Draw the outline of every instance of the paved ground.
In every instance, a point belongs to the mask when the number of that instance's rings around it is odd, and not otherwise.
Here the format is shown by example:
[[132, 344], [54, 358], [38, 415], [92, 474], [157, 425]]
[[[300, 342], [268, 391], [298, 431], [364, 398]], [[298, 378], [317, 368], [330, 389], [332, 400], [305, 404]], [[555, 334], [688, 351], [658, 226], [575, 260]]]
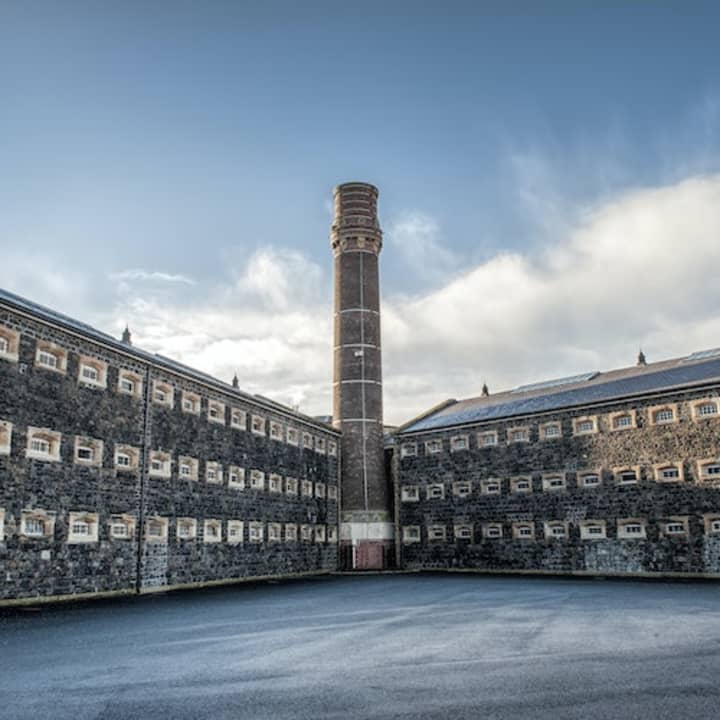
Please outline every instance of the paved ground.
[[330, 718], [346, 720], [386, 718], [481, 719], [649, 719], [720, 718], [720, 586], [465, 576], [370, 576], [239, 587], [13, 613], [0, 615], [0, 718], [31, 720], [152, 718], [156, 720]]

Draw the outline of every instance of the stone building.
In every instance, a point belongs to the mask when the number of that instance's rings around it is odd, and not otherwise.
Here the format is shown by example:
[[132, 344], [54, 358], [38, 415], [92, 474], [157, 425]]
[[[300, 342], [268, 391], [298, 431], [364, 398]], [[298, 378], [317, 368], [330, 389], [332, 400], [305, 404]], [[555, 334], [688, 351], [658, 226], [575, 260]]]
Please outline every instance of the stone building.
[[378, 189], [365, 183], [346, 183], [335, 188], [335, 215], [330, 236], [335, 268], [333, 413], [328, 422], [302, 414], [187, 367], [133, 346], [128, 330], [120, 340], [0, 289], [0, 604], [69, 597], [138, 593], [251, 579], [381, 568], [712, 577], [720, 578], [720, 349], [649, 365], [641, 354], [635, 367], [531, 385], [457, 402], [452, 399], [384, 435], [383, 418], [379, 267], [382, 236], [377, 216]]
[[144, 592], [243, 579], [328, 572], [337, 569], [339, 478], [339, 432], [327, 425], [157, 355], [150, 354], [114, 338], [6, 292], [0, 294], [0, 600]]
[[557, 380], [461, 401], [449, 401], [401, 427], [394, 438], [399, 558], [406, 569], [463, 568], [488, 571], [608, 574], [720, 575], [720, 349], [647, 365], [642, 354], [636, 367]]

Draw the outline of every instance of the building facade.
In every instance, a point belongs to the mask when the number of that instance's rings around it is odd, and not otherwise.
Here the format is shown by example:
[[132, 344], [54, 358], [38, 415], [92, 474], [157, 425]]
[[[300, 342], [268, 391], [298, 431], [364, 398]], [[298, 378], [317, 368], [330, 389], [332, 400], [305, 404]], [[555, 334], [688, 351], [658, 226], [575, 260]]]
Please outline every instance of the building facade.
[[720, 350], [675, 360], [616, 371], [551, 382], [459, 402], [452, 401], [403, 427], [396, 437], [394, 462], [398, 508], [397, 547], [404, 569], [472, 569], [481, 571], [684, 576], [720, 576]]
[[546, 382], [460, 401], [449, 400], [383, 437], [383, 422], [379, 257], [383, 239], [377, 215], [377, 188], [364, 183], [346, 183], [335, 188], [335, 215], [330, 235], [335, 267], [333, 413], [331, 423], [312, 418], [160, 356], [133, 347], [127, 330], [122, 341], [0, 289], [0, 604], [157, 591], [252, 579], [291, 577], [347, 569], [464, 570], [502, 572], [720, 578], [720, 349], [648, 365], [642, 353], [634, 367]]
[[145, 592], [253, 578], [326, 573], [337, 568], [340, 436], [333, 428], [163, 358], [148, 353], [3, 291], [0, 301], [0, 600]]

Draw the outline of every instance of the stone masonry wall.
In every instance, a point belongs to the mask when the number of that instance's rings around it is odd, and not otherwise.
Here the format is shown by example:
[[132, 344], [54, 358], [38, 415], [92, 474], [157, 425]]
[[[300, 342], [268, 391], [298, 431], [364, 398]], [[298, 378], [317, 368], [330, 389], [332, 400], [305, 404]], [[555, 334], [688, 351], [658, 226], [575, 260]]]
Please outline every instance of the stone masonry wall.
[[[339, 435], [325, 426], [254, 400], [239, 392], [207, 386], [189, 376], [159, 368], [133, 351], [55, 326], [43, 318], [0, 305], [0, 328], [19, 333], [18, 359], [0, 356], [0, 423], [12, 423], [10, 448], [0, 451], [0, 600], [144, 590], [249, 577], [329, 571], [337, 568], [337, 522], [339, 449], [331, 456], [327, 449], [339, 446]], [[61, 433], [59, 460], [27, 458], [28, 427]], [[70, 542], [70, 512], [97, 514], [96, 541]], [[35, 365], [38, 343], [52, 343], [66, 352], [67, 365], [63, 373]], [[105, 389], [78, 380], [81, 355], [108, 363]], [[102, 440], [102, 462], [91, 466], [76, 462], [75, 436]], [[55, 524], [44, 538], [23, 532], [22, 513], [44, 511]], [[170, 453], [170, 478], [151, 477], [148, 472], [152, 450]], [[116, 467], [116, 443], [138, 449], [138, 468], [129, 472]], [[143, 382], [143, 392], [138, 398], [118, 391], [119, 371], [131, 371]], [[157, 378], [173, 387], [174, 408], [152, 403], [152, 385]], [[180, 478], [178, 459], [183, 454], [198, 460], [196, 480]], [[195, 518], [198, 531], [193, 539], [177, 538], [177, 517]], [[110, 522], [120, 516], [135, 524], [126, 540], [111, 535]], [[167, 520], [167, 537], [160, 540], [148, 536], [148, 520], [156, 516]], [[199, 414], [182, 412], [182, 390], [189, 390], [201, 398]], [[205, 519], [220, 520], [221, 541], [204, 542]], [[229, 487], [228, 469], [230, 465], [245, 469], [245, 488]], [[224, 403], [225, 423], [208, 421], [208, 400]], [[206, 481], [206, 461], [218, 462], [223, 470], [222, 483]], [[229, 542], [228, 520], [244, 521], [241, 542]], [[248, 488], [251, 468], [264, 471], [264, 490]], [[247, 412], [245, 429], [230, 426], [231, 407]], [[250, 542], [249, 522], [262, 523], [262, 542]], [[271, 472], [282, 476], [281, 492], [269, 492], [268, 477]], [[268, 522], [281, 524], [280, 541], [268, 541]], [[263, 434], [250, 432], [253, 414], [266, 421]], [[282, 439], [270, 439], [270, 421], [281, 423]], [[297, 541], [285, 538], [286, 523], [297, 523]], [[297, 495], [287, 494], [286, 477], [298, 478]], [[289, 426], [297, 430], [298, 446], [287, 443]], [[302, 480], [313, 482], [313, 495], [302, 495]], [[301, 524], [311, 527], [311, 536], [301, 539]], [[312, 448], [303, 448], [303, 433], [311, 438]]]
[[[701, 397], [718, 400], [718, 386], [605, 405], [597, 408], [579, 408], [559, 413], [397, 436], [394, 461], [399, 518], [398, 545], [402, 568], [415, 569], [468, 568], [492, 571], [526, 571], [651, 574], [658, 573], [720, 574], [720, 533], [709, 524], [713, 517], [720, 520], [720, 483], [700, 479], [696, 461], [720, 456], [720, 418], [696, 419], [690, 402]], [[677, 403], [678, 420], [666, 425], [652, 425], [650, 419], [651, 408], [664, 403]], [[581, 539], [580, 526], [589, 519], [606, 522], [606, 539]], [[661, 482], [656, 479], [655, 465], [679, 462], [685, 478]], [[636, 409], [635, 427], [611, 431], [611, 413]], [[595, 416], [599, 423], [597, 433], [573, 435], [573, 420], [583, 415]], [[620, 538], [618, 520], [639, 520], [644, 526], [645, 537]], [[620, 485], [612, 469], [640, 466], [639, 483]], [[561, 422], [562, 437], [540, 440], [539, 425], [552, 421]], [[530, 441], [507, 444], [508, 432], [519, 426], [529, 427]], [[511, 492], [511, 481], [518, 476], [531, 477], [532, 493]], [[545, 522], [565, 523], [567, 537], [545, 537]], [[543, 490], [543, 475], [565, 477], [566, 488]], [[479, 447], [478, 433], [498, 430], [497, 446]], [[535, 537], [513, 537], [513, 523], [529, 522]], [[580, 477], [599, 469], [602, 483], [584, 488]], [[483, 494], [483, 479], [500, 482], [500, 494]], [[468, 436], [469, 448], [450, 451], [452, 437]], [[687, 532], [669, 535], [667, 522], [686, 522]], [[428, 485], [442, 484], [444, 497], [428, 499]], [[442, 452], [426, 453], [425, 442], [436, 439], [442, 441]], [[403, 488], [418, 486], [418, 500], [407, 500], [402, 498]], [[500, 523], [502, 538], [485, 536], [488, 524]], [[445, 528], [446, 539], [429, 540], [430, 527]], [[401, 445], [417, 444], [417, 454], [401, 457]], [[455, 494], [465, 481], [471, 483], [468, 496]], [[411, 528], [420, 529], [417, 541]]]

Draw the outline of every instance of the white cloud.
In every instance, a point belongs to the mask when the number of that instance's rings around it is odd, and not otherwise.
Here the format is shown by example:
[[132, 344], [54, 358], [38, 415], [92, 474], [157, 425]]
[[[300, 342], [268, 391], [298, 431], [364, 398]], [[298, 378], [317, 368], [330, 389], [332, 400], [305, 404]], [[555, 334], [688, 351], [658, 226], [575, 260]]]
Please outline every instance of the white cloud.
[[[584, 213], [579, 223], [542, 252], [501, 254], [470, 270], [435, 292], [410, 299], [387, 300], [384, 315], [386, 406], [392, 410], [392, 419], [403, 419], [444, 398], [476, 395], [484, 378], [493, 390], [582, 371], [632, 364], [638, 345], [642, 345], [651, 360], [686, 354], [695, 349], [720, 345], [720, 285], [716, 280], [720, 257], [720, 176], [692, 178], [672, 186], [632, 192]], [[426, 390], [421, 401], [403, 394], [409, 378]]]
[[403, 213], [397, 221], [390, 223], [385, 233], [387, 239], [399, 253], [404, 261], [418, 278], [428, 281], [436, 281], [446, 279], [460, 264], [460, 257], [443, 244], [440, 228], [436, 220], [428, 214], [415, 210]]
[[116, 272], [110, 274], [110, 278], [114, 280], [125, 281], [142, 281], [157, 282], [178, 283], [190, 285], [195, 285], [196, 281], [188, 276], [181, 274], [174, 274], [158, 271], [149, 271], [141, 269], [130, 269], [122, 271]]

